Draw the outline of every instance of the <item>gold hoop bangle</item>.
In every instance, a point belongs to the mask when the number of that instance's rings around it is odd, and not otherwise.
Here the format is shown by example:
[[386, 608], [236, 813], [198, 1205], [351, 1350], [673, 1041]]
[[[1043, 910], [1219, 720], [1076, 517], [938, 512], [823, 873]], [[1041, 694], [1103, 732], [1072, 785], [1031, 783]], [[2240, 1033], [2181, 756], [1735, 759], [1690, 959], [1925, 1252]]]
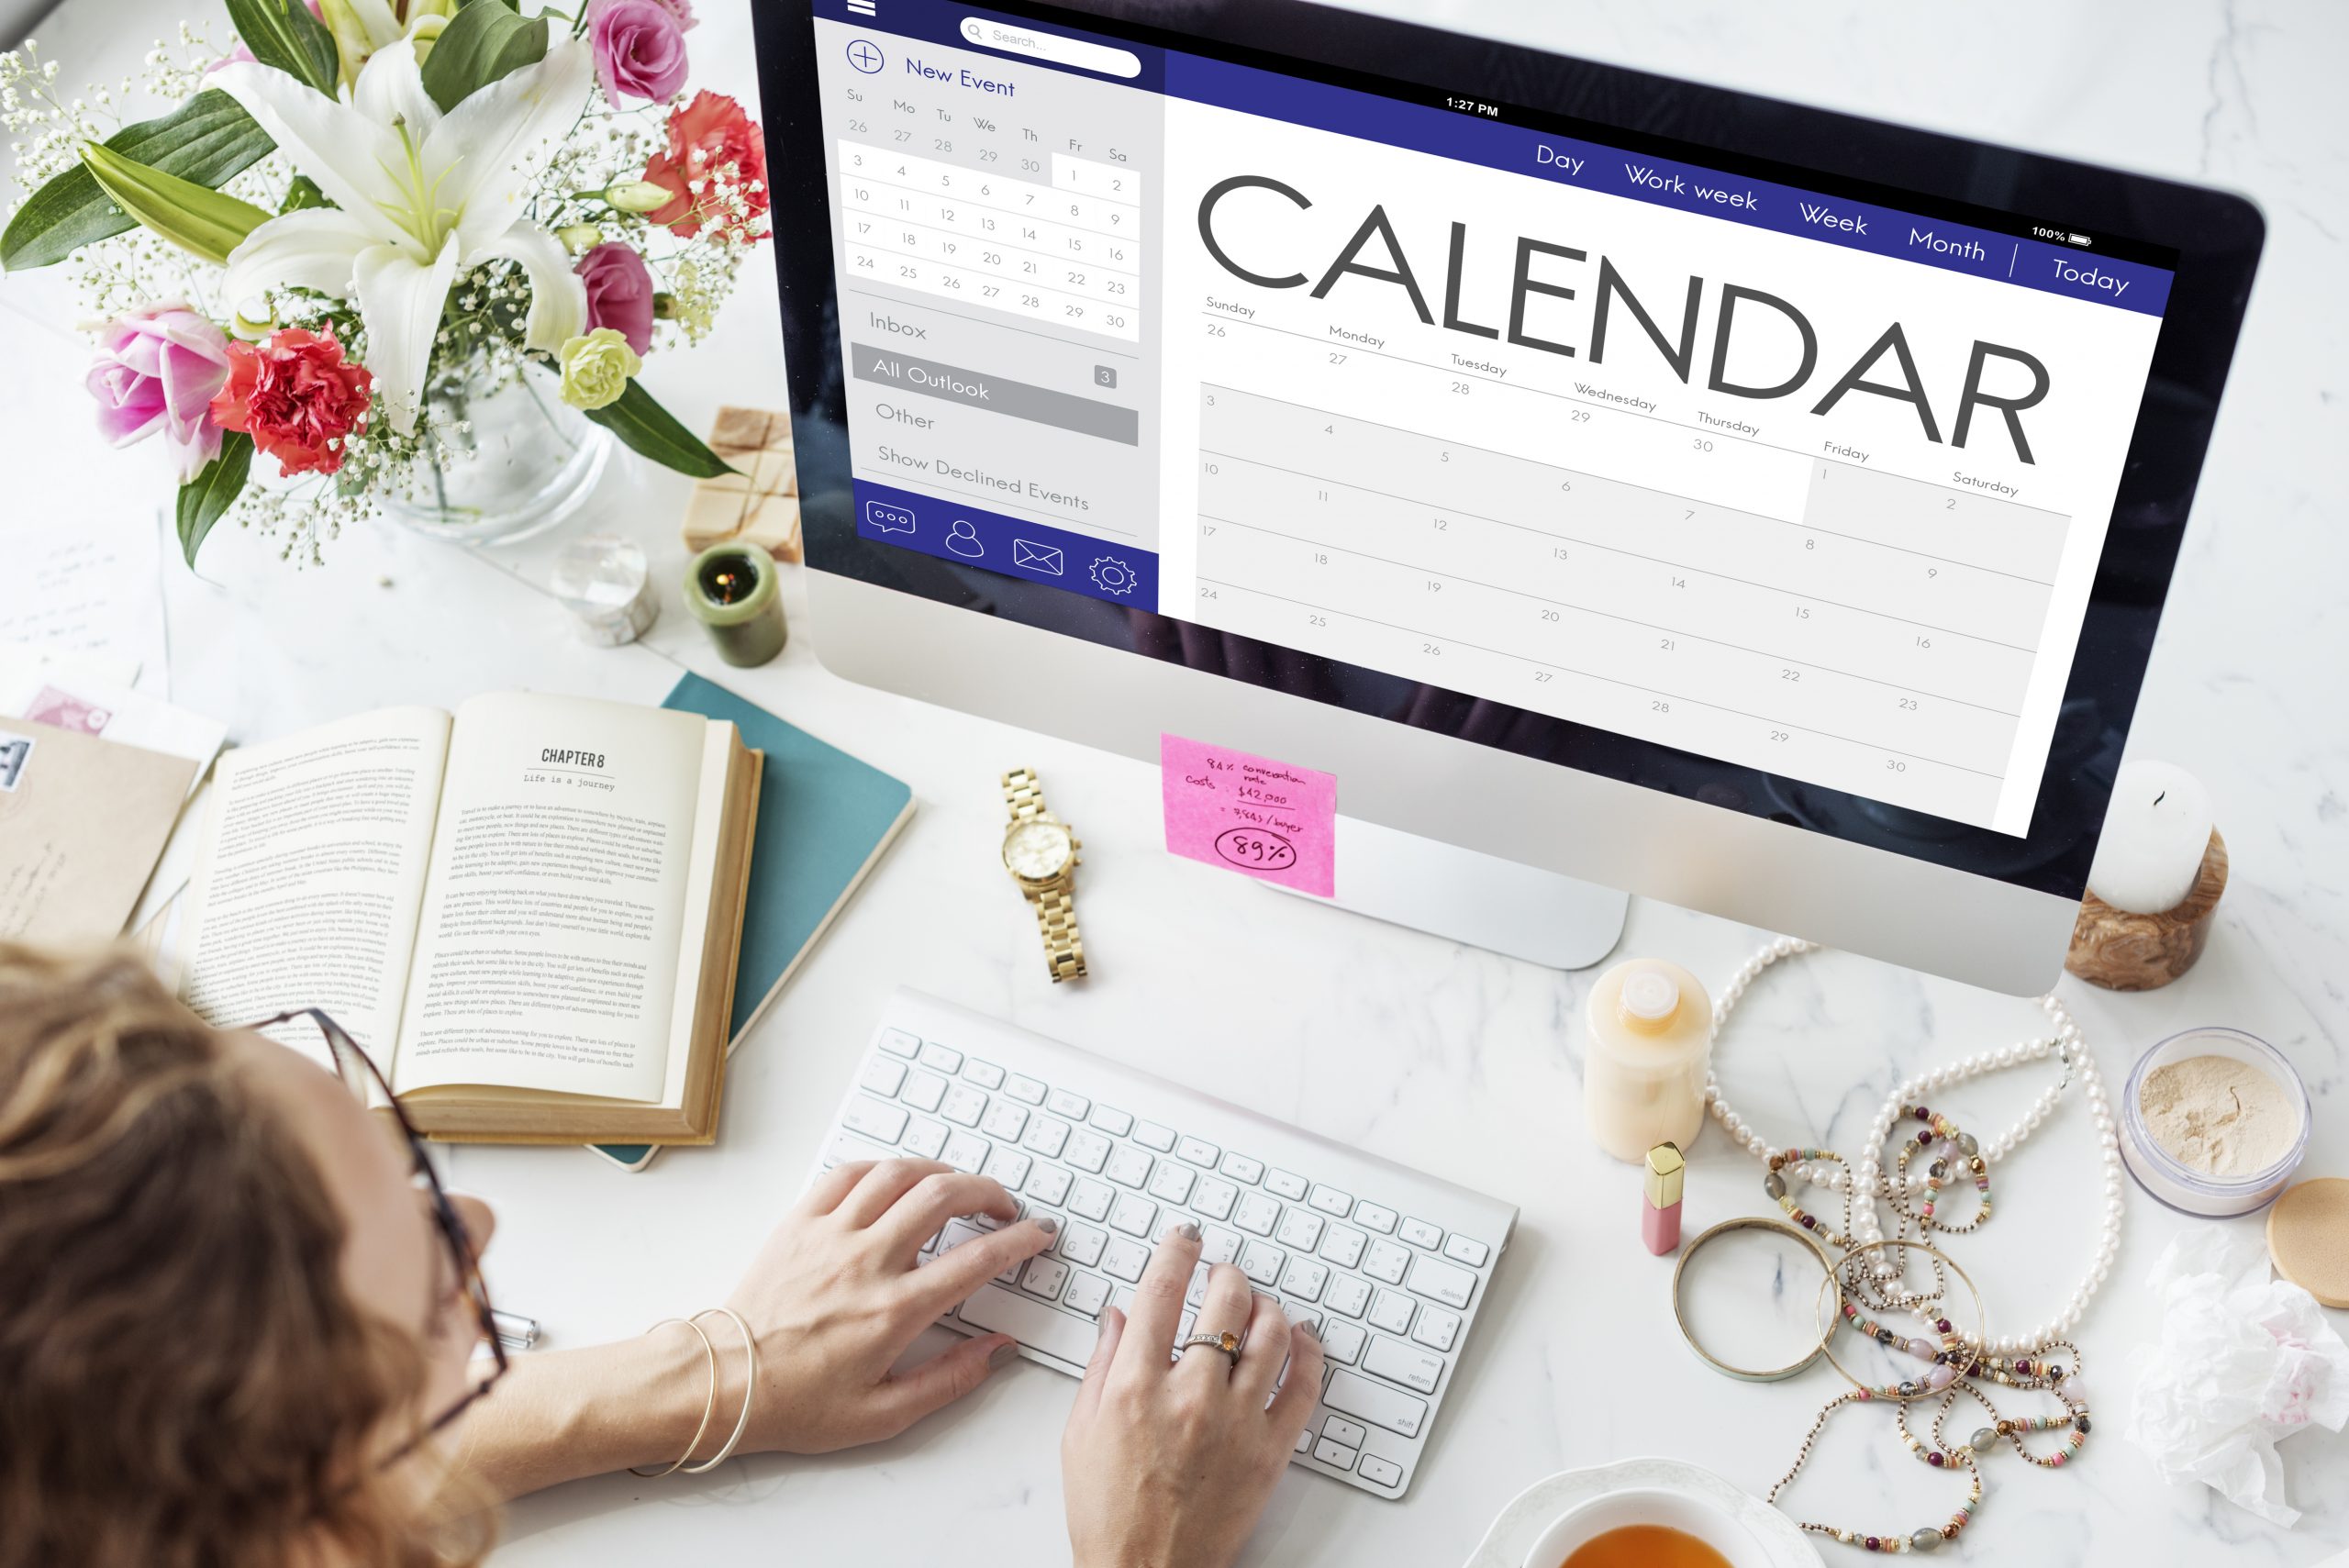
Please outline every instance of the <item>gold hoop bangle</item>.
[[1777, 1220], [1750, 1217], [1733, 1218], [1718, 1223], [1693, 1239], [1684, 1248], [1674, 1273], [1672, 1293], [1674, 1314], [1686, 1341], [1699, 1359], [1719, 1373], [1742, 1382], [1769, 1383], [1788, 1379], [1813, 1365], [1826, 1350], [1826, 1341], [1836, 1330], [1831, 1325], [1806, 1355], [1787, 1366], [1765, 1370], [1743, 1369], [1725, 1362], [1707, 1350], [1689, 1328], [1683, 1301], [1683, 1281], [1689, 1261], [1708, 1244], [1725, 1233], [1737, 1230], [1761, 1230], [1792, 1239], [1823, 1269], [1825, 1285], [1835, 1283], [1831, 1266], [1824, 1253], [1805, 1233]]
[[[747, 1429], [760, 1372], [760, 1364], [754, 1338], [746, 1321], [731, 1308], [722, 1307], [696, 1313], [693, 1322], [704, 1316], [722, 1316], [732, 1321], [743, 1337], [745, 1347], [746, 1379], [742, 1407], [732, 1433], [718, 1452], [707, 1462], [684, 1469], [685, 1474], [700, 1474], [714, 1469], [732, 1456]], [[713, 1403], [715, 1392], [715, 1382], [713, 1374]]]
[[683, 1323], [702, 1341], [709, 1380], [709, 1389], [701, 1420], [680, 1458], [663, 1470], [651, 1470], [636, 1466], [629, 1466], [629, 1473], [644, 1478], [661, 1478], [680, 1470], [687, 1462], [707, 1430], [714, 1411], [717, 1394], [717, 1364], [715, 1349], [707, 1333], [695, 1322], [689, 1319], [672, 1318], [656, 1322], [644, 1332], [649, 1335], [672, 1323]]
[[[1854, 1245], [1830, 1266], [1814, 1309], [1814, 1317], [1832, 1291], [1838, 1303], [1833, 1323], [1839, 1325], [1844, 1320], [1840, 1307], [1849, 1299], [1840, 1279], [1841, 1270], [1867, 1253], [1895, 1248], [1924, 1253], [1953, 1272], [1965, 1284], [1976, 1304], [1976, 1344], [1982, 1347], [1989, 1343], [1987, 1307], [1977, 1286], [1960, 1265], [1934, 1247], [1918, 1240], [1884, 1239]], [[1871, 1385], [1857, 1377], [1837, 1359], [1826, 1342], [1832, 1333], [1832, 1328], [1821, 1339], [1821, 1348], [1831, 1366], [1868, 1397], [1887, 1399], [1905, 1404], [1945, 1392], [1949, 1385], [1934, 1387], [1925, 1378], [1913, 1381], [1911, 1393], [1900, 1393], [1900, 1385]], [[1978, 1355], [1967, 1354], [1962, 1362], [1943, 1362], [1953, 1368], [1953, 1383]], [[1965, 1339], [1953, 1331], [1943, 1338], [1963, 1346]], [[1913, 1307], [1900, 1307], [1905, 1311], [1918, 1310]], [[1944, 1343], [1945, 1355], [1951, 1348]]]

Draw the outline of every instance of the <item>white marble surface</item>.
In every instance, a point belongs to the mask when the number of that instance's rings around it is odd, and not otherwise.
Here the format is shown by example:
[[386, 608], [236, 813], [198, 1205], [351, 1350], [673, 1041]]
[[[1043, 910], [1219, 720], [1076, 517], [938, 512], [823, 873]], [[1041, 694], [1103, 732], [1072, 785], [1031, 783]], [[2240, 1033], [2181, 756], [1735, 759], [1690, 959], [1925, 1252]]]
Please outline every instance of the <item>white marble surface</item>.
[[[907, 837], [736, 1062], [720, 1148], [673, 1155], [634, 1178], [572, 1151], [462, 1151], [455, 1173], [501, 1207], [493, 1284], [561, 1344], [584, 1343], [718, 1298], [800, 1173], [887, 985], [905, 981], [1133, 1062], [1231, 1075], [1252, 1105], [1520, 1204], [1525, 1219], [1409, 1499], [1390, 1505], [1300, 1473], [1285, 1483], [1247, 1557], [1251, 1564], [1457, 1563], [1508, 1500], [1545, 1473], [1634, 1454], [1674, 1454], [1765, 1491], [1838, 1382], [1825, 1368], [1767, 1389], [1721, 1381], [1681, 1348], [1665, 1304], [1669, 1268], [1636, 1245], [1636, 1182], [1579, 1135], [1577, 1012], [1587, 983], [1258, 892], [1160, 850], [1153, 779], [1144, 766], [844, 684], [816, 664], [804, 622], [783, 661], [749, 675], [725, 671], [674, 602], [644, 648], [601, 652], [570, 641], [537, 547], [481, 558], [396, 535], [343, 539], [325, 572], [294, 573], [239, 536], [208, 549], [202, 581], [174, 573], [168, 605], [175, 693], [253, 741], [360, 707], [523, 686], [653, 700], [689, 664], [909, 780], [922, 806]], [[2339, 692], [2349, 545], [2343, 366], [2349, 363], [2349, 150], [2335, 78], [2349, 51], [2349, 12], [2332, 0], [2153, 0], [2132, 6], [1989, 0], [1962, 8], [1702, 0], [1670, 7], [1586, 0], [1384, 0], [1386, 7], [1617, 61], [2247, 190], [2268, 212], [2270, 244], [2139, 718], [2138, 749], [2186, 762], [2209, 782], [2235, 875], [2208, 959], [2183, 984], [2147, 997], [2066, 989], [2115, 1087], [2137, 1051], [2188, 1023], [2232, 1022], [2277, 1042], [2318, 1095], [2310, 1172], [2349, 1172], [2348, 733]], [[584, 1482], [511, 1510], [506, 1568], [585, 1561], [1027, 1565], [1063, 1561], [1057, 1440], [1072, 1385], [1024, 1363], [898, 1442], [828, 1459], [747, 1458], [697, 1482]], [[2083, 1329], [2099, 1428], [2077, 1466], [2054, 1474], [1997, 1460], [1965, 1555], [2014, 1563], [2311, 1563], [2349, 1545], [2349, 1440], [2311, 1432], [2282, 1450], [2301, 1526], [2280, 1533], [2199, 1489], [2167, 1489], [2121, 1437], [2129, 1363], [2154, 1324], [2133, 1284], [2186, 1221], [2132, 1193], [2121, 1264]], [[2038, 1020], [2032, 1006], [1834, 954], [1771, 974], [1721, 1046], [1723, 1081], [1774, 1142], [1849, 1142], [1898, 1076], [2020, 1037]], [[62, 291], [43, 276], [0, 283], [0, 438], [11, 461], [4, 506], [72, 524], [90, 506], [148, 507], [164, 493], [161, 453], [106, 454], [89, 430]], [[1999, 1218], [1961, 1253], [2010, 1327], [2053, 1316], [2097, 1229], [2086, 1115], [2069, 1102], [1999, 1174]], [[1033, 762], [1089, 845], [1082, 897], [1096, 978], [1058, 991], [1043, 983], [1030, 920], [996, 863], [1001, 769]], [[1903, 1530], [1946, 1512], [1961, 1485], [1907, 1458], [1879, 1408], [1843, 1412], [1788, 1499], [1803, 1517]], [[756, 270], [715, 346], [652, 367], [648, 380], [696, 424], [718, 400], [779, 403], [771, 279]], [[72, 0], [41, 36], [76, 75], [117, 77], [176, 12], [158, 0]], [[1677, 909], [1637, 903], [1623, 951], [1675, 958], [1718, 984], [1758, 934]], [[633, 531], [672, 576], [682, 482], [628, 464], [596, 504], [599, 523]], [[1711, 1133], [1692, 1152], [1688, 1226], [1763, 1209], [1758, 1171]], [[698, 81], [751, 97], [746, 0], [699, 0]], [[2000, 1128], [2042, 1080], [2024, 1071], [1960, 1091], [1953, 1113]]]

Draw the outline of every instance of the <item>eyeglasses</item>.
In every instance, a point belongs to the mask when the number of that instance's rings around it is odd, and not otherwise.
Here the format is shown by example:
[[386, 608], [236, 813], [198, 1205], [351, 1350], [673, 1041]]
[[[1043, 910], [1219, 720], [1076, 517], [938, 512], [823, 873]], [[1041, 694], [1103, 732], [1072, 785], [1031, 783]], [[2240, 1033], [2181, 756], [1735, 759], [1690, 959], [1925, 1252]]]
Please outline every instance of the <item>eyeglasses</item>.
[[336, 1077], [370, 1110], [388, 1110], [411, 1160], [411, 1184], [429, 1195], [431, 1215], [451, 1266], [451, 1284], [435, 1280], [427, 1305], [426, 1325], [435, 1323], [448, 1300], [450, 1288], [462, 1288], [473, 1310], [481, 1340], [489, 1346], [495, 1364], [458, 1399], [381, 1461], [385, 1469], [399, 1462], [447, 1427], [484, 1394], [509, 1370], [510, 1361], [500, 1338], [473, 1243], [427, 1155], [424, 1140], [394, 1097], [388, 1079], [357, 1042], [322, 1009], [299, 1007], [249, 1026], [255, 1032], [303, 1019], [319, 1029]]

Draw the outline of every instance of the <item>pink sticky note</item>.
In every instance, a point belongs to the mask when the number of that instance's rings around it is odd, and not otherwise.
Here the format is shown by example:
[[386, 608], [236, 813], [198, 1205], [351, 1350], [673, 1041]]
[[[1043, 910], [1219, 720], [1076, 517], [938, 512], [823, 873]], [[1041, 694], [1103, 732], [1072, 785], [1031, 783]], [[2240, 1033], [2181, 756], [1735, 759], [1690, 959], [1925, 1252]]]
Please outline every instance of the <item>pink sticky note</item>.
[[1167, 849], [1172, 852], [1326, 898], [1334, 895], [1335, 775], [1165, 733], [1162, 734], [1162, 781]]

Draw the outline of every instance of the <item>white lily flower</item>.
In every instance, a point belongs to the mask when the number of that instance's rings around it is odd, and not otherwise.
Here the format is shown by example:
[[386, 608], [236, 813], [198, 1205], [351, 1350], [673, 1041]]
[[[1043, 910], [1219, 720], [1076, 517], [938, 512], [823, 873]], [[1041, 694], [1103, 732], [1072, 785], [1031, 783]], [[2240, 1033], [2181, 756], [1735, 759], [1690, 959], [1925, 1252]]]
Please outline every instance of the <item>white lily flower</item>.
[[228, 257], [225, 295], [238, 305], [273, 287], [306, 287], [355, 301], [367, 332], [367, 361], [395, 431], [413, 433], [434, 341], [451, 285], [462, 272], [484, 261], [511, 259], [522, 267], [531, 286], [524, 347], [551, 353], [585, 328], [586, 294], [558, 241], [520, 215], [523, 195], [585, 107], [592, 83], [592, 53], [582, 41], [558, 38], [542, 61], [474, 92], [444, 116], [424, 88], [411, 39], [402, 39], [375, 51], [344, 100], [329, 99], [287, 73], [247, 61], [221, 68], [209, 81], [232, 95], [274, 140], [279, 150], [337, 206], [286, 213], [256, 227]]

